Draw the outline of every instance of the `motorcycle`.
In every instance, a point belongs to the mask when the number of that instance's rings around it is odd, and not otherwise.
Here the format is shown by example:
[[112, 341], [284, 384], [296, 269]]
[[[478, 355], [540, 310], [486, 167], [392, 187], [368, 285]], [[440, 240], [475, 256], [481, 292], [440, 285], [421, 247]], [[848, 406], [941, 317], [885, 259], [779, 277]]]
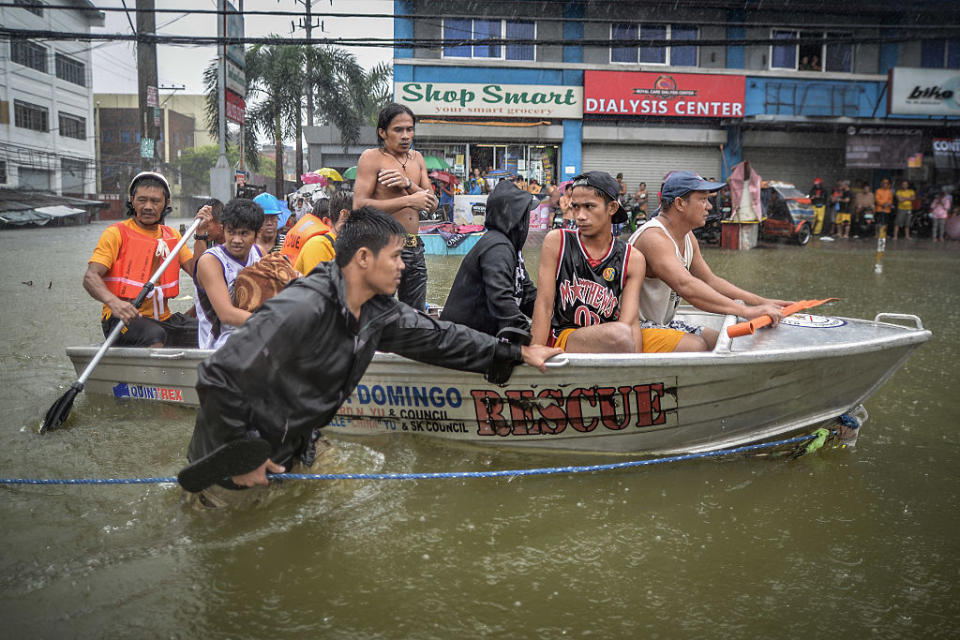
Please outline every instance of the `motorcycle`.
[[693, 230], [693, 233], [700, 243], [719, 245], [721, 241], [722, 231], [721, 219], [723, 215], [722, 211], [712, 210], [707, 214], [706, 223], [701, 227]]
[[631, 233], [648, 220], [647, 216], [642, 205], [637, 201], [633, 195], [627, 194], [623, 199], [621, 204], [627, 214], [628, 218], [627, 224]]

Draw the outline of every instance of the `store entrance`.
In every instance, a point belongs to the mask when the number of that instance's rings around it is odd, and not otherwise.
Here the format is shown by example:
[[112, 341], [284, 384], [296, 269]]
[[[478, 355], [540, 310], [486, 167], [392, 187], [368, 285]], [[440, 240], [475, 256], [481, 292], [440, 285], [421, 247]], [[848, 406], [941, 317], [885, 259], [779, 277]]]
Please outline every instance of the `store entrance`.
[[551, 145], [524, 145], [470, 144], [470, 163], [469, 172], [472, 174], [474, 168], [480, 168], [481, 172], [487, 172], [491, 170], [505, 170], [526, 180], [536, 179], [541, 185], [549, 183], [556, 184], [555, 167], [558, 147]]

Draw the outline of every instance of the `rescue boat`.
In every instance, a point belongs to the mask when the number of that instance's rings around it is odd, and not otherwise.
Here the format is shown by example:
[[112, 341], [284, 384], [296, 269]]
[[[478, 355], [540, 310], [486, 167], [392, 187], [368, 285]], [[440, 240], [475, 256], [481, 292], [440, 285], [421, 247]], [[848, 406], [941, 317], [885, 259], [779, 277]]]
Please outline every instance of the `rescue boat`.
[[[717, 329], [721, 336], [712, 352], [656, 354], [563, 354], [548, 361], [546, 375], [526, 366], [517, 367], [507, 385], [491, 385], [480, 375], [422, 364], [394, 354], [377, 353], [360, 384], [325, 431], [344, 436], [412, 434], [480, 445], [651, 455], [668, 455], [725, 449], [812, 431], [844, 414], [854, 413], [906, 362], [912, 351], [932, 337], [916, 315], [881, 313], [871, 320], [796, 313], [775, 326], [732, 340], [725, 331], [739, 319], [681, 307], [679, 319]], [[198, 349], [110, 348], [85, 385], [87, 392], [110, 395], [121, 401], [199, 405], [195, 387], [198, 364], [212, 352]], [[98, 350], [96, 346], [67, 348], [67, 353], [79, 374]]]

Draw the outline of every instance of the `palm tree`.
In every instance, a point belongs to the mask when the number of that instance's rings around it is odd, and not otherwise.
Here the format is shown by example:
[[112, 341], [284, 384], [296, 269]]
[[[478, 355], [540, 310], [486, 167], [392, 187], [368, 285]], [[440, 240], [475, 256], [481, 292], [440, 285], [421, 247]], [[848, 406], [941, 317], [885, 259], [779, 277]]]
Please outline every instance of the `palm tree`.
[[[377, 112], [390, 100], [392, 68], [384, 62], [365, 73], [354, 55], [338, 47], [298, 45], [256, 45], [246, 51], [245, 64], [248, 106], [244, 140], [248, 162], [256, 169], [257, 133], [273, 139], [277, 150], [276, 195], [283, 194], [282, 141], [293, 136], [296, 143], [297, 181], [303, 166], [302, 124], [303, 112], [308, 92], [314, 97], [319, 123], [338, 126], [344, 147], [359, 140], [360, 126], [375, 123]], [[207, 102], [208, 125], [212, 135], [216, 135], [219, 110], [217, 87], [217, 61], [213, 60], [204, 73]]]
[[[213, 58], [203, 72], [203, 80], [206, 105], [207, 129], [210, 136], [216, 140], [219, 136], [219, 112], [218, 89], [219, 73], [218, 58]], [[245, 164], [255, 171], [259, 170], [260, 166], [259, 146], [255, 129], [249, 125], [242, 128], [244, 156]], [[228, 154], [231, 146], [229, 136], [226, 142]], [[247, 80], [247, 94], [249, 94], [249, 74]]]

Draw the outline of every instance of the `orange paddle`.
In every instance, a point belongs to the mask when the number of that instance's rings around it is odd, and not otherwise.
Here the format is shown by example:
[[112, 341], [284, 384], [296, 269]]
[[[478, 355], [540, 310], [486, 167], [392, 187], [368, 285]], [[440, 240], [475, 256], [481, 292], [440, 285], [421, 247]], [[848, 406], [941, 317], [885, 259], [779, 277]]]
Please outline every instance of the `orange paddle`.
[[[773, 320], [768, 314], [754, 319], [729, 326], [726, 332], [730, 338], [740, 337], [753, 334], [757, 329], [771, 324]], [[783, 316], [781, 317], [786, 317], [799, 311], [811, 308], [832, 301], [838, 300], [838, 298], [829, 298], [820, 300], [807, 300], [799, 301], [782, 308]]]

